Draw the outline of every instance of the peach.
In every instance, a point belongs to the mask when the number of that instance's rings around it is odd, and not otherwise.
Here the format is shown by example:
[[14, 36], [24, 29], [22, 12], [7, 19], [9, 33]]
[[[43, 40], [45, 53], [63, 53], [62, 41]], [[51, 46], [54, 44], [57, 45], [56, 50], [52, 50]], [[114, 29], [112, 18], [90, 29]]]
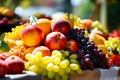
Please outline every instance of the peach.
[[30, 25], [32, 26], [28, 26], [26, 27], [22, 30], [21, 39], [25, 45], [30, 47], [31, 46], [36, 46], [40, 45], [44, 38], [44, 32], [43, 31], [39, 26], [35, 25]]
[[43, 57], [46, 56], [50, 56], [51, 54], [51, 52], [49, 48], [45, 46], [40, 46], [36, 47], [33, 51], [32, 54], [35, 54], [40, 51], [41, 52], [42, 52]]

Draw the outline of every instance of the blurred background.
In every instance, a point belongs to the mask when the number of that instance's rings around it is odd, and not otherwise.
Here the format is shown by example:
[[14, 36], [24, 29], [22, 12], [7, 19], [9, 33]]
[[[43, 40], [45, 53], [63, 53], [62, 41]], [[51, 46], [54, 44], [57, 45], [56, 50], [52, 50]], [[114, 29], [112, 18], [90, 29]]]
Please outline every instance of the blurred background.
[[120, 14], [119, 16], [120, 10], [120, 0], [0, 0], [0, 6], [3, 6], [9, 8], [15, 12], [15, 14], [19, 15], [21, 17], [29, 17], [31, 15], [40, 14], [44, 14], [50, 16], [56, 16], [66, 13], [66, 12], [71, 13], [78, 16], [82, 19], [84, 19], [89, 18], [93, 20], [97, 20], [100, 21], [103, 26], [108, 27], [109, 31], [112, 31], [114, 29], [118, 29], [120, 26]]

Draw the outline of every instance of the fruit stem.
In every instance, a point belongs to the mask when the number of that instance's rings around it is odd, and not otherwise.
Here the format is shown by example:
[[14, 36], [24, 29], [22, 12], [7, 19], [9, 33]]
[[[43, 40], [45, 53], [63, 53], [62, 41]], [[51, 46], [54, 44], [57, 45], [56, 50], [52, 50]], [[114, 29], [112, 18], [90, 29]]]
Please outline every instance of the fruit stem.
[[35, 25], [37, 21], [37, 18], [35, 16], [31, 16], [29, 17], [30, 21], [30, 24]]

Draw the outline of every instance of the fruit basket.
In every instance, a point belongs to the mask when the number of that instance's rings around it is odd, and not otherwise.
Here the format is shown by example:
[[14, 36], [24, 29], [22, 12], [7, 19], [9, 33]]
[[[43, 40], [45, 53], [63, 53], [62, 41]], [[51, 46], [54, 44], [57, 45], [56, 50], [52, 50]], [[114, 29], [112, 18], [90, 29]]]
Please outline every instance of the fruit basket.
[[[87, 19], [83, 20], [76, 16], [67, 13], [58, 18], [53, 18], [50, 20], [46, 18], [42, 18], [38, 19], [36, 17], [32, 16], [30, 17], [30, 21], [24, 24], [21, 24], [11, 29], [11, 32], [7, 32], [1, 35], [0, 38], [1, 43], [0, 48], [0, 62], [4, 68], [0, 67], [5, 70], [0, 77], [6, 78], [7, 77], [13, 78], [17, 78], [12, 76], [15, 75], [22, 76], [17, 80], [21, 79], [24, 80], [24, 78], [28, 76], [32, 77], [32, 76], [29, 72], [31, 72], [35, 73], [35, 77], [39, 76], [40, 78], [37, 79], [44, 80], [74, 80], [72, 79], [81, 80], [89, 80], [87, 79], [96, 80], [107, 80], [105, 79], [114, 80], [119, 79], [119, 75], [120, 57], [119, 52], [120, 54], [120, 41], [118, 37], [118, 36], [111, 37], [108, 32], [104, 26], [103, 28], [99, 22], [100, 21], [92, 21], [91, 19]], [[24, 71], [29, 71], [25, 74]], [[112, 76], [110, 77], [105, 77], [107, 76]]]

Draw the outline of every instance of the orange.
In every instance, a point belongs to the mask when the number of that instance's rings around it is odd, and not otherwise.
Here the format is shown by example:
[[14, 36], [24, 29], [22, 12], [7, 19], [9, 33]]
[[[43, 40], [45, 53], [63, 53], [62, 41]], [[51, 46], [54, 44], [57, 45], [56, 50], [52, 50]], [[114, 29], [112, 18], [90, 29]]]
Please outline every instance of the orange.
[[8, 9], [4, 9], [2, 12], [3, 15], [9, 16], [13, 16], [14, 14], [12, 10]]
[[43, 29], [44, 34], [46, 35], [51, 32], [51, 21], [49, 19], [45, 18], [42, 18], [38, 19], [36, 24], [40, 26], [38, 27], [42, 27], [40, 28]]
[[0, 15], [2, 13], [5, 8], [4, 7], [0, 7]]

